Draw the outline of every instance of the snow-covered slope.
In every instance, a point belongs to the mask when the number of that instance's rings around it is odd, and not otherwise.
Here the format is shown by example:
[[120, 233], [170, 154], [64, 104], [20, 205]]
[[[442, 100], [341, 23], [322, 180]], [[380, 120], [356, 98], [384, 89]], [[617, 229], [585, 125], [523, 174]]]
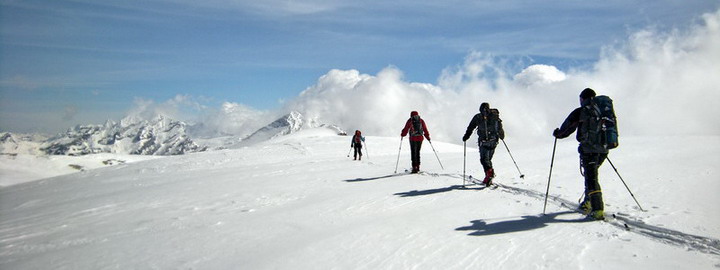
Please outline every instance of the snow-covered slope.
[[[558, 142], [546, 214], [542, 213], [553, 142], [529, 145], [514, 144], [513, 138], [505, 138], [525, 178], [521, 180], [505, 149], [499, 147], [494, 159], [500, 188], [492, 190], [470, 186], [462, 189], [463, 146], [432, 141], [446, 170], [441, 169], [429, 144], [423, 145], [421, 168], [429, 173], [417, 175], [394, 174], [400, 139], [367, 136], [366, 155], [361, 163], [347, 158], [350, 137], [338, 136], [328, 128], [302, 131], [244, 148], [165, 157], [92, 170], [0, 188], [0, 269], [363, 269], [716, 269], [720, 264], [720, 218], [716, 214], [720, 203], [717, 165], [720, 161], [720, 137], [683, 138], [683, 147], [677, 147], [677, 138], [623, 138], [621, 147], [612, 152], [611, 159], [646, 212], [641, 212], [609, 164], [604, 164], [600, 171], [606, 210], [623, 215], [617, 223], [589, 221], [561, 204], [576, 201], [582, 191], [575, 142], [569, 139]], [[476, 149], [469, 145], [467, 153], [467, 174], [481, 175]], [[398, 170], [410, 167], [408, 145], [403, 141]], [[630, 229], [613, 225], [627, 222]]]
[[55, 155], [81, 155], [99, 153], [135, 154], [142, 155], [174, 155], [202, 151], [206, 148], [199, 146], [189, 138], [186, 131], [187, 125], [183, 122], [170, 119], [160, 115], [151, 120], [146, 120], [128, 117], [117, 123], [113, 121], [107, 121], [103, 126], [95, 125], [77, 126], [70, 129], [65, 133], [50, 139], [41, 146], [41, 150], [48, 154]]
[[112, 166], [157, 158], [159, 156], [137, 155], [132, 155], [101, 153], [78, 156], [54, 155], [32, 154], [0, 155], [0, 188], [46, 178], [86, 171], [99, 168]]

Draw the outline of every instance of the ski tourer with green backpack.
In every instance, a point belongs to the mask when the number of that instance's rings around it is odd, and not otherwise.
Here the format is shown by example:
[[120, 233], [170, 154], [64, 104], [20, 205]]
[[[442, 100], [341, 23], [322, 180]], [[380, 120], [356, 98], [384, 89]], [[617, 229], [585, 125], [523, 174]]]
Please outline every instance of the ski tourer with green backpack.
[[612, 99], [604, 95], [597, 96], [594, 90], [590, 88], [586, 88], [581, 92], [579, 97], [581, 106], [572, 111], [559, 128], [554, 130], [553, 136], [559, 139], [565, 138], [576, 132], [576, 138], [579, 143], [578, 151], [580, 155], [580, 161], [585, 182], [584, 198], [580, 205], [580, 210], [590, 217], [599, 220], [604, 219], [604, 207], [601, 188], [598, 179], [598, 169], [607, 157], [609, 150], [619, 146], [617, 122]]

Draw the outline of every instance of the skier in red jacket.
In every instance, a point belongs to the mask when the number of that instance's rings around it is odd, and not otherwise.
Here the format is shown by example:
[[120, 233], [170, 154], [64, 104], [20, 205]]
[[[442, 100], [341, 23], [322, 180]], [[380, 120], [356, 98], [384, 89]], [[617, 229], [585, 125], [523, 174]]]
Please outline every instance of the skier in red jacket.
[[361, 160], [362, 156], [362, 146], [365, 139], [366, 138], [361, 135], [361, 131], [357, 130], [356, 130], [354, 135], [351, 140], [351, 148], [354, 148], [354, 160]]
[[420, 151], [424, 136], [428, 141], [432, 140], [430, 138], [429, 132], [423, 119], [421, 119], [417, 111], [412, 111], [409, 118], [406, 123], [401, 133], [401, 137], [407, 136], [409, 132], [410, 137], [409, 139], [410, 143], [412, 166], [412, 173], [418, 173], [420, 164]]

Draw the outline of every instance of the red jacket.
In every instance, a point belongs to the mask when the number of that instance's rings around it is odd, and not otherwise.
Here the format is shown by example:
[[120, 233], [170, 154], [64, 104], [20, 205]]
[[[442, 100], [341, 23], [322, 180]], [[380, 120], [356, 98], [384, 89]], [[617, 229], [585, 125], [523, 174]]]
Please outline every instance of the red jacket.
[[[402, 137], [406, 136], [409, 132], [413, 131], [412, 118], [408, 119], [405, 126], [402, 131], [401, 136]], [[430, 138], [429, 132], [423, 119], [419, 120], [422, 126], [424, 136], [428, 141], [432, 140]], [[409, 139], [412, 141], [423, 141], [423, 136], [421, 135], [411, 135]]]

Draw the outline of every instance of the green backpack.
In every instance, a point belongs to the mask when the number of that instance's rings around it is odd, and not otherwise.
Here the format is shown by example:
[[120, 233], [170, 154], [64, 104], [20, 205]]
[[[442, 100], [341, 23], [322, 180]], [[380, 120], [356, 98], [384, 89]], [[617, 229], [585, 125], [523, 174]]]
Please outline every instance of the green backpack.
[[590, 99], [583, 104], [580, 117], [581, 121], [579, 132], [580, 132], [580, 147], [584, 153], [607, 153], [609, 149], [614, 149], [619, 145], [618, 138], [617, 120], [614, 111], [612, 99], [607, 96], [601, 95]]

